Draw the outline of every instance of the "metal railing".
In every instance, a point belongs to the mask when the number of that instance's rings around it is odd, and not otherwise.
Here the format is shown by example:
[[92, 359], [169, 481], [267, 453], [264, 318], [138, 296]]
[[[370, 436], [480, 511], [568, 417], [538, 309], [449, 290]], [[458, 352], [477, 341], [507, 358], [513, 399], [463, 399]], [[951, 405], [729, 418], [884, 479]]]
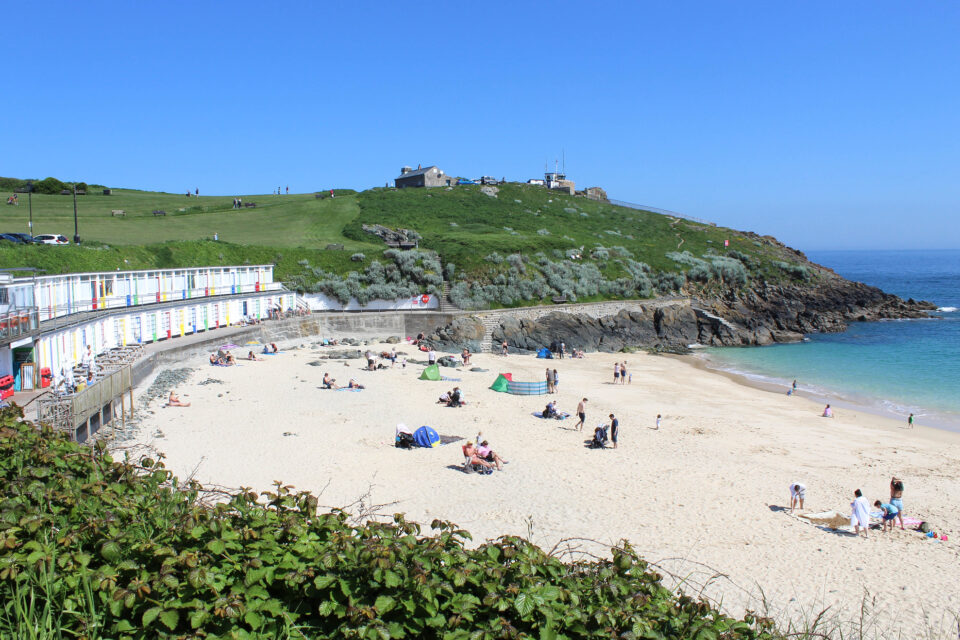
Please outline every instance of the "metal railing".
[[659, 208], [612, 199], [608, 199], [608, 203], [618, 206], [660, 214], [683, 219], [716, 227], [716, 223], [710, 221], [685, 214]]
[[38, 420], [49, 425], [57, 430], [75, 433], [77, 428], [103, 409], [107, 405], [132, 389], [132, 366], [125, 365], [105, 375], [94, 383], [77, 393], [63, 395], [51, 394], [40, 399], [38, 406]]
[[0, 314], [0, 342], [6, 342], [14, 340], [18, 337], [28, 335], [38, 330], [39, 326], [39, 318], [38, 309], [34, 308], [28, 309], [19, 309], [6, 311]]
[[249, 293], [260, 293], [285, 290], [283, 284], [278, 282], [243, 285], [225, 285], [213, 288], [211, 294], [211, 288], [198, 288], [171, 290], [141, 294], [110, 295], [94, 300], [69, 301], [65, 304], [55, 306], [51, 304], [43, 307], [40, 312], [41, 320], [45, 321], [78, 313], [135, 307], [167, 302], [175, 302]]

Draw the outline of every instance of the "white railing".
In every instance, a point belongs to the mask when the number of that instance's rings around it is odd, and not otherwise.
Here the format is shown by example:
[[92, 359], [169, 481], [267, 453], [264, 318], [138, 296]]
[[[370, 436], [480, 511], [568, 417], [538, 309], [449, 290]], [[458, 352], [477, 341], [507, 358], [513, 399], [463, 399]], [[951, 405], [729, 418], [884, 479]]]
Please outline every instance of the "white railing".
[[243, 285], [224, 285], [212, 288], [195, 288], [155, 292], [140, 294], [106, 296], [102, 298], [71, 301], [64, 305], [49, 305], [40, 309], [40, 321], [45, 321], [78, 313], [113, 309], [137, 307], [160, 303], [196, 300], [227, 295], [281, 291], [285, 291], [284, 284], [277, 282]]

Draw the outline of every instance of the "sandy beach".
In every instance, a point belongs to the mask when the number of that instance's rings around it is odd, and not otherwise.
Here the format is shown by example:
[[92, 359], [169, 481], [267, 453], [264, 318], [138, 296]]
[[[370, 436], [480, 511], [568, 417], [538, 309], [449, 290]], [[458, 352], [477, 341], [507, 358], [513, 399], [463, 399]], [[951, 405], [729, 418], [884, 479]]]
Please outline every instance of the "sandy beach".
[[[367, 372], [362, 357], [308, 364], [338, 348], [304, 345], [232, 367], [212, 367], [200, 358], [180, 364], [195, 369], [188, 384], [176, 389], [189, 408], [163, 408], [158, 400], [141, 410], [142, 426], [137, 441], [166, 453], [168, 466], [176, 475], [218, 485], [268, 490], [275, 480], [320, 494], [321, 506], [349, 505], [368, 492], [367, 504], [388, 504], [383, 513], [401, 512], [427, 526], [435, 517], [456, 522], [480, 541], [506, 534], [524, 535], [548, 549], [565, 537], [597, 541], [571, 543], [594, 553], [625, 538], [650, 561], [686, 580], [685, 591], [707, 595], [736, 616], [749, 609], [800, 625], [827, 609], [826, 619], [864, 625], [864, 637], [956, 637], [960, 597], [960, 479], [960, 435], [919, 426], [909, 431], [902, 423], [850, 409], [838, 409], [835, 419], [820, 418], [822, 404], [746, 386], [680, 358], [635, 354], [588, 354], [584, 359], [540, 360], [532, 356], [477, 354], [471, 364], [488, 372], [440, 367], [443, 375], [460, 381], [420, 381], [421, 364]], [[889, 499], [889, 479], [895, 474], [905, 481], [905, 513], [929, 522], [950, 540], [933, 541], [914, 531], [871, 532], [868, 539], [822, 529], [786, 511], [792, 481], [807, 485], [805, 512], [848, 512], [854, 489], [860, 488], [869, 501]], [[509, 464], [491, 476], [463, 474], [461, 445], [479, 432]], [[513, 396], [488, 389], [498, 372], [512, 372], [515, 380], [541, 381], [547, 365], [559, 371], [559, 392], [553, 396]], [[465, 440], [432, 449], [400, 450], [393, 447], [394, 429], [400, 421], [415, 429], [422, 424]], [[581, 397], [589, 398], [584, 432], [574, 431], [575, 416], [561, 422], [533, 417], [551, 398], [571, 414]], [[591, 450], [584, 443], [611, 412], [621, 423], [619, 449]], [[324, 371], [344, 384], [353, 377], [367, 388], [360, 392], [320, 390]], [[439, 395], [456, 385], [462, 388], [469, 404], [457, 410], [435, 403]], [[633, 383], [613, 385], [613, 362], [627, 360]], [[424, 358], [412, 345], [397, 345], [410, 358]], [[654, 430], [656, 414], [663, 414], [662, 429]]]

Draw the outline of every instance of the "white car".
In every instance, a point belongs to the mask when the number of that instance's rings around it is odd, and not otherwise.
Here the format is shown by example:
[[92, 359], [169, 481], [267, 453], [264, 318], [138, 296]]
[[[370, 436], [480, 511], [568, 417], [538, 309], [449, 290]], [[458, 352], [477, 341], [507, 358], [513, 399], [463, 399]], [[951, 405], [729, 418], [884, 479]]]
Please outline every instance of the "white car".
[[41, 234], [34, 237], [36, 240], [44, 244], [55, 245], [64, 245], [69, 244], [69, 240], [65, 236], [57, 234]]

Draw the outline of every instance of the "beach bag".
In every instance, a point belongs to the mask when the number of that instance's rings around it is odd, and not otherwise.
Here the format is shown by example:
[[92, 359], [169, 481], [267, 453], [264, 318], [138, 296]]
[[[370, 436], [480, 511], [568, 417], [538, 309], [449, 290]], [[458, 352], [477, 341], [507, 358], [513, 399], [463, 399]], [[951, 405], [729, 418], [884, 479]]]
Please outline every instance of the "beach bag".
[[398, 448], [408, 449], [412, 448], [415, 443], [414, 439], [412, 435], [407, 433], [400, 433], [397, 437], [395, 446]]

